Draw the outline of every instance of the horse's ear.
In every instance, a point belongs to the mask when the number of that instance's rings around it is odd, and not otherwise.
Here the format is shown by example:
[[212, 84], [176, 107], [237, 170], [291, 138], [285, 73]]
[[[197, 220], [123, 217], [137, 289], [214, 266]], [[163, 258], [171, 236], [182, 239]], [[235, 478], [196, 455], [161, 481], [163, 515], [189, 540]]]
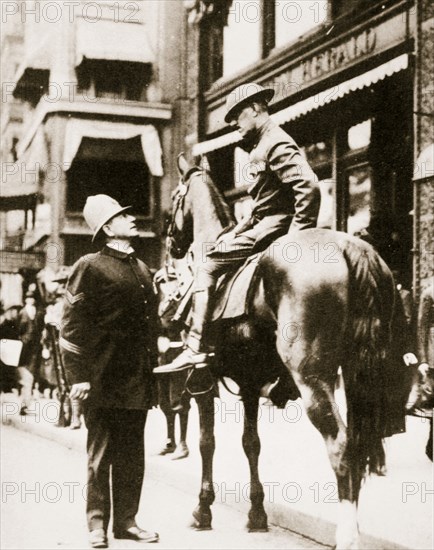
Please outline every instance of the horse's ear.
[[181, 175], [182, 176], [183, 176], [187, 173], [190, 168], [190, 166], [187, 161], [185, 157], [183, 152], [182, 152], [177, 156], [178, 169]]

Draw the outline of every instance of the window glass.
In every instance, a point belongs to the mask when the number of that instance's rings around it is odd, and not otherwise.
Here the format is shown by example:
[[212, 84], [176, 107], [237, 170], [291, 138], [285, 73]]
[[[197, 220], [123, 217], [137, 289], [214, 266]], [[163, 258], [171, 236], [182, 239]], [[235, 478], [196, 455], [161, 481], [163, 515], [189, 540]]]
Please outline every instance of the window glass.
[[350, 150], [354, 150], [366, 147], [369, 145], [371, 138], [371, 118], [365, 121], [352, 127], [348, 131], [347, 142]]
[[261, 0], [235, 0], [232, 5], [229, 13], [227, 26], [224, 27], [223, 46], [223, 76], [227, 76], [237, 72], [260, 59], [261, 53], [262, 5]]
[[321, 196], [320, 210], [319, 212], [317, 226], [323, 228], [327, 228], [331, 229], [334, 227], [335, 211], [335, 181], [329, 177], [328, 179], [320, 180], [319, 185]]
[[315, 27], [325, 22], [327, 18], [327, 0], [305, 0], [301, 1], [281, 0], [276, 0], [275, 5], [275, 46], [279, 47], [295, 40]]
[[303, 152], [309, 163], [314, 169], [317, 166], [326, 164], [331, 164], [332, 160], [332, 144], [331, 140], [327, 140], [307, 145], [302, 148]]
[[379, 3], [380, 0], [333, 0], [332, 4], [333, 10], [333, 17], [337, 17], [351, 12], [358, 11], [365, 9], [375, 3]]
[[351, 234], [357, 234], [362, 230], [368, 228], [370, 221], [371, 183], [371, 179], [370, 170], [368, 165], [360, 165], [362, 166], [352, 167], [346, 171], [348, 190], [348, 224], [347, 231]]

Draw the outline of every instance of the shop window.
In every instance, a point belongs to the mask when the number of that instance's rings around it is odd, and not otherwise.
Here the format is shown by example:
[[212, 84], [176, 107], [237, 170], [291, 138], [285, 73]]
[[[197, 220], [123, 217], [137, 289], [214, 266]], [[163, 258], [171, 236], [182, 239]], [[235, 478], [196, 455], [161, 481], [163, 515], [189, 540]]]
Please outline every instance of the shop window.
[[328, 0], [304, 0], [301, 2], [295, 2], [292, 0], [276, 0], [275, 5], [275, 46], [280, 47], [301, 37], [316, 27], [326, 22], [327, 18], [327, 8]]
[[235, 0], [229, 12], [227, 23], [223, 32], [223, 76], [229, 76], [243, 69], [261, 58], [261, 32], [262, 26], [261, 22], [262, 16], [262, 0], [250, 0], [248, 3], [243, 0]]
[[376, 3], [379, 3], [380, 0], [332, 0], [332, 13], [334, 18], [353, 12], [362, 10]]
[[350, 150], [355, 150], [368, 147], [370, 143], [371, 137], [371, 118], [361, 123], [351, 127], [348, 131], [347, 140], [347, 144]]
[[315, 171], [317, 171], [325, 166], [331, 166], [332, 158], [332, 143], [331, 138], [323, 141], [318, 142], [307, 145], [301, 148], [305, 156], [309, 163]]
[[317, 224], [318, 227], [332, 229], [335, 223], [335, 188], [336, 182], [331, 178], [319, 180], [319, 185], [321, 196], [320, 210], [319, 212]]
[[371, 205], [371, 179], [370, 168], [366, 163], [362, 165], [353, 167], [346, 170], [346, 183], [348, 191], [348, 209], [347, 232], [354, 235], [362, 234], [370, 225], [371, 217], [370, 213]]

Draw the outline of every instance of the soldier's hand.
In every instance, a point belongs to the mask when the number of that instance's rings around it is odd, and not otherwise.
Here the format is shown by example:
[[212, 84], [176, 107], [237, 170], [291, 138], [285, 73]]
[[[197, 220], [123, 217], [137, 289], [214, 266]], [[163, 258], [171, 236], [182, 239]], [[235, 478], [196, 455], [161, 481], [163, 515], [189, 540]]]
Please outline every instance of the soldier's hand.
[[90, 389], [90, 383], [88, 382], [82, 382], [84, 383], [73, 384], [70, 390], [69, 395], [71, 399], [77, 399], [84, 400], [88, 397]]

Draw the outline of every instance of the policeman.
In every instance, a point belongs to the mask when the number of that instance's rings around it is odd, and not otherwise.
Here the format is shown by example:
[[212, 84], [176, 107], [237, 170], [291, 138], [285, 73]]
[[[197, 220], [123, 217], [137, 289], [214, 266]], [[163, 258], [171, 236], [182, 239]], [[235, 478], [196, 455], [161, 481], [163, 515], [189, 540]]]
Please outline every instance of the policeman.
[[292, 138], [271, 120], [267, 107], [274, 94], [273, 89], [250, 83], [238, 87], [227, 97], [225, 121], [238, 129], [244, 140], [244, 147], [250, 149], [249, 165], [252, 184], [248, 190], [253, 200], [252, 214], [242, 220], [230, 231], [223, 234], [216, 244], [225, 243], [216, 247], [207, 255], [207, 261], [199, 266], [195, 278], [192, 323], [188, 337], [186, 349], [170, 364], [158, 367], [155, 372], [171, 372], [206, 364], [207, 356], [203, 340], [204, 328], [211, 312], [211, 298], [218, 278], [228, 270], [242, 264], [250, 255], [264, 249], [274, 240], [290, 231], [296, 236], [296, 231], [316, 227], [320, 204], [320, 193], [317, 178]]
[[[153, 405], [154, 378], [151, 371], [157, 365], [157, 305], [153, 291], [151, 274], [147, 266], [135, 256], [131, 241], [138, 233], [134, 217], [125, 211], [131, 207], [123, 207], [111, 197], [102, 194], [88, 197], [83, 212], [86, 221], [93, 233], [93, 238], [100, 234], [105, 236], [106, 244], [100, 252], [81, 257], [74, 266], [68, 281], [60, 341], [63, 360], [71, 388], [70, 397], [84, 400], [84, 416], [88, 432], [87, 446], [88, 460], [87, 516], [91, 548], [107, 548], [107, 531], [112, 505], [113, 517], [113, 530], [115, 538], [131, 539], [144, 542], [157, 542], [159, 537], [157, 533], [146, 531], [137, 526], [135, 518], [138, 509], [144, 475], [144, 429], [148, 409]], [[111, 471], [112, 502], [110, 496], [110, 469]]]

